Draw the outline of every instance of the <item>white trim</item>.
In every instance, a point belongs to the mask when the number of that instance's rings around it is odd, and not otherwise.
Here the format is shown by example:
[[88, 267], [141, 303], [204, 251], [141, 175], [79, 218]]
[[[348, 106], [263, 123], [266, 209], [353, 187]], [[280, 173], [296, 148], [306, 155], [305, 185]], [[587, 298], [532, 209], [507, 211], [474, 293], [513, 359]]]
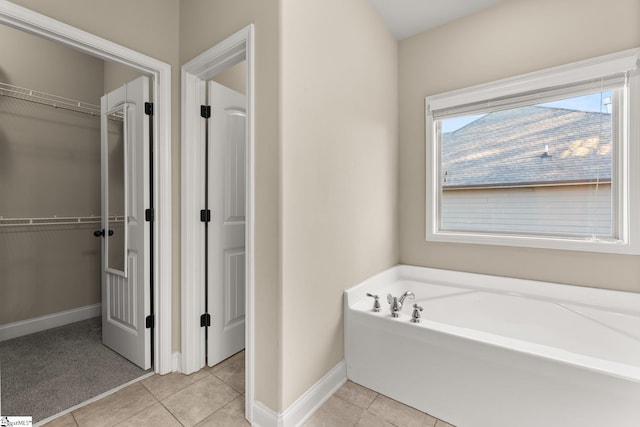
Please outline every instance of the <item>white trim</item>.
[[430, 96], [426, 98], [427, 111], [433, 111], [460, 105], [473, 103], [488, 100], [559, 86], [596, 79], [637, 69], [640, 56], [640, 48], [637, 48], [576, 62], [479, 85]]
[[99, 316], [101, 315], [101, 303], [89, 305], [33, 318], [1, 325], [0, 326], [0, 342], [50, 329]]
[[256, 401], [254, 403], [252, 426], [261, 427], [283, 427], [283, 422], [281, 417], [277, 413], [266, 406], [262, 402]]
[[[640, 71], [637, 66], [640, 61], [640, 49], [633, 49], [591, 59], [518, 76], [468, 88], [426, 97], [425, 104], [426, 174], [425, 220], [427, 241], [510, 246], [625, 254], [640, 254], [640, 220], [638, 216], [640, 209], [640, 170], [640, 127], [634, 118], [640, 105]], [[440, 162], [441, 154], [435, 128], [434, 111], [522, 93], [566, 84], [627, 72], [627, 86], [624, 98], [628, 108], [621, 131], [618, 166], [621, 177], [618, 196], [620, 229], [620, 240], [602, 240], [587, 238], [566, 238], [559, 236], [513, 235], [496, 233], [480, 233], [460, 231], [443, 231], [438, 229], [440, 198]]]
[[182, 364], [181, 357], [181, 353], [179, 352], [174, 352], [172, 356], [172, 372], [176, 372], [181, 373], [181, 368]]
[[181, 159], [181, 289], [181, 347], [182, 351], [181, 370], [183, 374], [190, 374], [199, 370], [205, 365], [204, 356], [204, 329], [199, 326], [200, 315], [204, 310], [204, 290], [201, 285], [204, 280], [204, 230], [196, 215], [204, 206], [204, 192], [201, 187], [204, 180], [204, 170], [201, 164], [204, 158], [204, 145], [195, 143], [204, 139], [204, 124], [199, 115], [198, 106], [204, 104], [205, 88], [204, 83], [195, 76], [187, 73], [183, 66], [182, 75], [182, 115], [181, 122], [182, 136]]
[[342, 360], [303, 394], [288, 408], [282, 413], [277, 413], [260, 402], [255, 402], [253, 425], [264, 427], [288, 427], [299, 426], [303, 424], [347, 381], [346, 362]]
[[346, 361], [342, 360], [302, 395], [288, 408], [283, 412], [282, 417], [284, 426], [297, 426], [301, 425], [306, 421], [347, 381]]
[[204, 366], [204, 333], [198, 321], [204, 304], [204, 246], [203, 227], [198, 214], [204, 204], [204, 156], [201, 141], [204, 134], [204, 126], [200, 118], [199, 107], [203, 101], [205, 81], [223, 69], [243, 60], [247, 60], [247, 152], [246, 225], [246, 260], [245, 339], [246, 381], [245, 388], [246, 410], [245, 417], [252, 422], [255, 402], [254, 397], [255, 362], [254, 347], [254, 221], [255, 217], [254, 170], [255, 131], [254, 72], [254, 26], [251, 24], [183, 65], [181, 71], [182, 92], [181, 179], [182, 198], [181, 205], [181, 288], [182, 372], [188, 374], [196, 371]]
[[76, 410], [95, 402], [115, 393], [133, 384], [143, 380], [156, 374], [151, 372], [114, 388], [99, 395], [94, 397], [52, 416], [38, 422], [33, 427], [43, 426], [52, 421]]
[[247, 198], [246, 208], [247, 206], [246, 237], [247, 242], [246, 251], [246, 304], [245, 309], [246, 333], [245, 365], [247, 372], [245, 386], [245, 394], [246, 417], [250, 422], [253, 418], [253, 405], [255, 401], [255, 319], [254, 315], [255, 291], [255, 180], [255, 124], [256, 120], [255, 111], [255, 41], [254, 37], [255, 32], [253, 24], [248, 27], [245, 39], [245, 55], [247, 63], [247, 105], [248, 111], [247, 134], [249, 148], [246, 153], [248, 166], [248, 175], [246, 184]]
[[155, 373], [164, 374], [171, 372], [172, 358], [171, 354], [172, 284], [172, 237], [171, 154], [171, 69], [170, 65], [86, 32], [5, 0], [0, 0], [0, 23], [19, 29], [71, 47], [106, 60], [113, 61], [152, 75], [155, 96], [154, 145], [156, 213], [154, 225], [157, 245], [154, 252], [155, 278], [155, 303], [154, 312], [156, 317], [154, 360]]

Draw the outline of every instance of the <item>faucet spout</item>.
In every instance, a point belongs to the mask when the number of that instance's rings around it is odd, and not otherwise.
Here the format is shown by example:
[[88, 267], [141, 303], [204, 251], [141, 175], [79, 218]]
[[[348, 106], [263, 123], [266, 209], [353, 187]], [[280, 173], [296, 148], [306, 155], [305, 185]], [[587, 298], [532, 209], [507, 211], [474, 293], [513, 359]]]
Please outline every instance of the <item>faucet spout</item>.
[[410, 297], [410, 299], [415, 299], [415, 296], [413, 292], [407, 291], [399, 298], [399, 303], [402, 305], [406, 297]]
[[390, 305], [390, 309], [392, 317], [399, 317], [403, 304], [405, 298], [410, 297], [411, 299], [415, 299], [415, 295], [411, 292], [407, 291], [400, 297], [394, 297], [390, 294], [387, 295], [387, 300]]

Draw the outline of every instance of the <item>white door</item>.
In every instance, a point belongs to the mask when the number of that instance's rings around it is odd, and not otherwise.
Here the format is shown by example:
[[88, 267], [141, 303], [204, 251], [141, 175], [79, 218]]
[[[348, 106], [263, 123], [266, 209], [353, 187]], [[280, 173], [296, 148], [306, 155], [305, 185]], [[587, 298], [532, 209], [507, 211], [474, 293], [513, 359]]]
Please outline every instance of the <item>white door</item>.
[[209, 228], [209, 245], [208, 258], [209, 274], [208, 309], [212, 319], [208, 337], [208, 365], [212, 366], [245, 348], [245, 196], [246, 170], [246, 96], [214, 82], [208, 82], [208, 92], [211, 115], [209, 127], [209, 194], [211, 217]]
[[145, 103], [149, 97], [148, 77], [141, 77], [103, 96], [101, 103], [102, 203], [103, 252], [102, 297], [102, 335], [104, 344], [142, 368], [148, 370], [151, 366], [151, 329], [146, 329], [145, 318], [150, 312], [149, 265], [149, 239], [150, 228], [145, 221], [145, 208], [149, 208], [149, 117], [145, 115]]

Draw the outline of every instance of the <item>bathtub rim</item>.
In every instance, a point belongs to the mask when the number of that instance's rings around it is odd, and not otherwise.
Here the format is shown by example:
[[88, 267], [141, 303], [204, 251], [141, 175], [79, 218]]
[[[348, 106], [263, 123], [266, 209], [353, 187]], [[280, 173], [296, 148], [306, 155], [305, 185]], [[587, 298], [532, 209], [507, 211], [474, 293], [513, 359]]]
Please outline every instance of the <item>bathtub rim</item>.
[[[460, 288], [469, 288], [489, 292], [520, 296], [547, 301], [581, 305], [586, 307], [604, 309], [611, 312], [640, 317], [640, 293], [636, 292], [599, 288], [584, 286], [484, 274], [441, 269], [403, 264], [397, 264], [367, 279], [344, 291], [346, 301], [350, 307], [357, 302], [366, 298], [366, 292], [376, 292], [383, 288], [378, 284], [386, 284], [390, 281], [397, 281], [404, 280], [425, 282], [438, 285]], [[605, 294], [608, 302], [605, 306], [602, 302]], [[519, 288], [516, 292], [513, 288]]]

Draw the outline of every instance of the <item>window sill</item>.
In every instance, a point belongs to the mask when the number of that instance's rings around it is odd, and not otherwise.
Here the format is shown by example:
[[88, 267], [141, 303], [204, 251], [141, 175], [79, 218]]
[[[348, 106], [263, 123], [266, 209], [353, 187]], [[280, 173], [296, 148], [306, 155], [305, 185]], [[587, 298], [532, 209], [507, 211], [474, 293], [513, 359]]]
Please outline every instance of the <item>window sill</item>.
[[618, 240], [602, 240], [587, 238], [563, 238], [543, 236], [538, 237], [534, 236], [518, 236], [499, 234], [444, 231], [434, 232], [428, 231], [425, 239], [429, 242], [456, 243], [461, 244], [474, 244], [531, 248], [535, 248], [553, 250], [562, 250], [619, 254], [636, 255], [640, 254], [640, 244], [634, 244]]

